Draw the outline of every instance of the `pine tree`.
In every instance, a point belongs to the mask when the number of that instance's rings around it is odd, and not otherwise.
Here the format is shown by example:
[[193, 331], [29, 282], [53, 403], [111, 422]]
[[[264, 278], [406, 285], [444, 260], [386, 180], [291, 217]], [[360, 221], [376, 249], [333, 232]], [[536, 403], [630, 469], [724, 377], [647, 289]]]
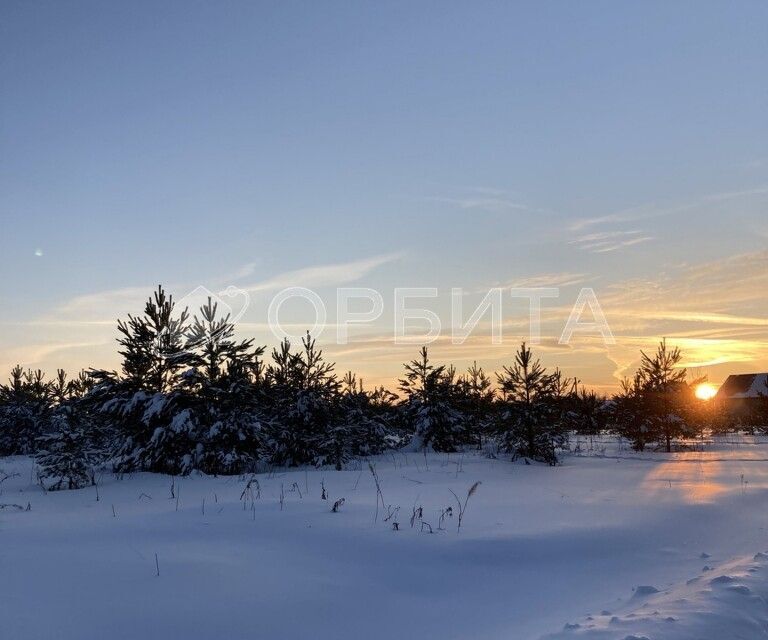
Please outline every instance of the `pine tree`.
[[219, 319], [217, 306], [210, 298], [196, 316], [188, 335], [187, 347], [191, 354], [191, 369], [183, 378], [183, 386], [187, 392], [190, 407], [198, 417], [202, 440], [198, 446], [196, 466], [207, 473], [218, 474], [240, 474], [254, 469], [263, 444], [258, 385], [262, 367], [260, 358], [265, 349], [253, 347], [253, 340], [235, 341], [235, 328], [228, 315]]
[[501, 393], [503, 409], [500, 426], [502, 447], [515, 455], [542, 461], [551, 464], [557, 464], [556, 450], [565, 444], [567, 432], [562, 421], [562, 400], [564, 389], [560, 373], [548, 374], [538, 359], [534, 359], [531, 349], [524, 342], [516, 354], [515, 362], [511, 367], [505, 366], [502, 373], [497, 375]]
[[631, 440], [634, 450], [643, 450], [648, 444], [655, 443], [661, 444], [667, 452], [671, 451], [673, 441], [682, 436], [691, 434], [694, 424], [693, 415], [690, 410], [693, 397], [693, 388], [686, 383], [687, 370], [679, 366], [683, 356], [678, 348], [669, 349], [664, 339], [652, 356], [641, 351], [641, 364], [633, 379], [625, 381], [622, 386], [622, 392], [615, 397], [613, 403], [613, 421], [618, 434]]
[[122, 376], [102, 371], [93, 372], [92, 376], [96, 382], [95, 397], [102, 399], [101, 409], [119, 423], [119, 431], [115, 469], [119, 472], [142, 470], [172, 473], [187, 473], [192, 470], [198, 450], [199, 436], [197, 418], [188, 407], [180, 387], [183, 373], [191, 365], [192, 357], [186, 345], [186, 335], [189, 317], [186, 309], [174, 316], [175, 304], [160, 286], [146, 304], [143, 317], [129, 316], [128, 322], [118, 322], [120, 353], [123, 357]]
[[101, 459], [102, 452], [94, 445], [94, 425], [87, 412], [80, 409], [75, 402], [66, 401], [52, 413], [49, 433], [39, 438], [40, 450], [36, 455], [36, 461], [40, 468], [39, 475], [41, 482], [48, 490], [77, 489], [94, 483], [94, 467]]
[[672, 440], [685, 434], [686, 426], [683, 407], [687, 373], [686, 369], [679, 366], [683, 356], [678, 347], [668, 349], [665, 339], [659, 345], [655, 354], [651, 356], [641, 351], [641, 362], [639, 374], [642, 381], [643, 399], [649, 414], [649, 423], [655, 439], [663, 441], [666, 451], [670, 453]]
[[604, 397], [591, 390], [583, 388], [572, 394], [569, 419], [571, 427], [577, 434], [585, 436], [596, 436], [603, 432], [607, 427], [608, 416], [607, 401]]
[[464, 417], [459, 410], [459, 400], [454, 370], [439, 366], [435, 367], [429, 362], [428, 350], [426, 346], [420, 350], [420, 358], [405, 364], [405, 377], [400, 380], [400, 389], [405, 396], [402, 408], [405, 423], [411, 429], [412, 437], [410, 447], [414, 450], [422, 450], [430, 448], [436, 451], [454, 452], [457, 447], [466, 442], [466, 430]]
[[687, 370], [680, 366], [682, 355], [678, 348], [669, 349], [664, 339], [652, 356], [641, 351], [641, 364], [634, 377], [623, 382], [622, 391], [612, 399], [611, 420], [617, 433], [630, 440], [635, 450], [641, 450], [654, 443], [661, 445], [667, 452], [671, 451], [673, 441], [682, 437], [695, 435], [696, 431], [705, 421], [696, 407], [694, 388], [699, 381], [687, 382]]
[[8, 385], [0, 385], [0, 455], [21, 455], [34, 453], [38, 447], [38, 438], [45, 433], [49, 425], [50, 417], [55, 400], [51, 383], [47, 382], [42, 371], [23, 370], [21, 366], [16, 366], [12, 371]]
[[335, 420], [331, 425], [322, 448], [322, 464], [333, 464], [339, 471], [345, 462], [354, 457], [373, 455], [380, 453], [390, 446], [394, 438], [390, 421], [393, 414], [393, 397], [379, 389], [370, 394], [364, 390], [362, 380], [358, 380], [352, 372], [348, 372], [341, 381], [341, 390], [336, 403], [337, 410]]
[[334, 455], [328, 448], [328, 435], [337, 422], [337, 399], [339, 383], [334, 373], [334, 364], [325, 361], [309, 331], [302, 341], [302, 350], [292, 352], [290, 342], [286, 339], [272, 353], [273, 363], [266, 368], [264, 390], [269, 418], [267, 426], [270, 461], [291, 466], [306, 464], [321, 464]]
[[470, 443], [481, 447], [483, 438], [491, 435], [496, 421], [495, 400], [496, 394], [490, 377], [475, 362], [468, 369], [464, 376], [459, 380], [458, 391], [460, 402], [460, 410], [466, 421], [467, 437]]
[[649, 416], [644, 406], [643, 393], [643, 383], [640, 375], [636, 374], [633, 378], [624, 378], [621, 383], [621, 391], [612, 398], [609, 409], [610, 422], [613, 426], [613, 430], [620, 436], [628, 439], [634, 451], [643, 451], [649, 442], [653, 440]]

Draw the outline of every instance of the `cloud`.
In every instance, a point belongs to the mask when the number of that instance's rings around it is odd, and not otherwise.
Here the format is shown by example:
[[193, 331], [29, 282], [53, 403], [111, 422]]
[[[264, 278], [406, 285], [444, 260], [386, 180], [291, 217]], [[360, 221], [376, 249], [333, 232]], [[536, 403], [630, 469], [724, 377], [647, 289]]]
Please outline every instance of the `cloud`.
[[[575, 297], [565, 289], [560, 302], [553, 300], [542, 303], [542, 344], [534, 346], [548, 366], [561, 366], [567, 375], [576, 375], [588, 385], [605, 389], [637, 367], [640, 349], [652, 349], [663, 337], [682, 348], [687, 367], [714, 367], [716, 378], [731, 371], [768, 369], [768, 309], [764, 301], [768, 285], [768, 251], [759, 251], [697, 264], [652, 267], [646, 277], [626, 279], [606, 285], [606, 275], [595, 281], [586, 273], [564, 270], [527, 275], [508, 282], [507, 287], [568, 287], [588, 283], [593, 286], [618, 344], [606, 347], [596, 335], [578, 335], [570, 345], [557, 344]], [[21, 341], [7, 333], [3, 361], [35, 362], [51, 371], [58, 364], [73, 369], [86, 365], [117, 366], [114, 319], [139, 311], [154, 287], [148, 286], [78, 296], [33, 323], [46, 326], [37, 335], [20, 333]], [[340, 359], [339, 371], [350, 366], [363, 377], [393, 386], [402, 364], [414, 355], [414, 347], [393, 345], [391, 331], [384, 322], [360, 328], [348, 345], [333, 345], [333, 326], [320, 338], [330, 359]], [[491, 345], [489, 319], [485, 316], [465, 345], [450, 344], [450, 311], [441, 311], [445, 334], [434, 344], [436, 359], [455, 362], [459, 368], [476, 359], [490, 370], [508, 363], [518, 342], [527, 337], [529, 322], [527, 310], [519, 305], [507, 307], [505, 298], [503, 345]], [[291, 286], [324, 287], [354, 282], [399, 259], [401, 254], [387, 254], [349, 262], [313, 266], [282, 273], [247, 285], [252, 292], [270, 292]], [[592, 230], [574, 239], [573, 244], [617, 243], [644, 237], [633, 229], [626, 232]], [[267, 335], [267, 326], [260, 322], [245, 323], [238, 326], [243, 335]], [[49, 344], [40, 345], [42, 333]], [[190, 289], [173, 287], [175, 291]]]
[[[117, 319], [141, 312], [147, 299], [157, 287], [149, 285], [96, 292], [74, 297], [41, 316], [25, 322], [11, 323], [24, 332], [19, 340], [1, 345], [0, 362], [42, 363], [50, 369], [66, 363], [50, 361], [65, 354], [71, 369], [87, 365], [114, 366], [116, 349], [109, 352], [110, 362], [87, 362], [86, 357], [92, 354], [95, 347], [114, 344]], [[387, 254], [361, 260], [316, 266], [281, 273], [265, 280], [241, 287], [251, 292], [269, 292], [292, 286], [316, 287], [341, 285], [359, 280], [377, 268], [396, 261], [402, 254]], [[200, 285], [176, 284], [167, 287], [177, 301]], [[247, 265], [227, 277], [246, 277], [254, 272], [255, 265]], [[228, 284], [222, 277], [213, 277], [214, 288]], [[38, 344], [41, 334], [45, 334], [46, 344]]]
[[[140, 312], [149, 296], [156, 290], [157, 285], [145, 285], [98, 292], [74, 297], [43, 316], [23, 324], [31, 326], [47, 326], [106, 325], [113, 328], [117, 319]], [[401, 258], [402, 253], [376, 256], [371, 258], [349, 262], [316, 266], [285, 272], [263, 281], [240, 286], [251, 293], [275, 291], [292, 286], [313, 287], [339, 285], [358, 280], [377, 268]], [[201, 285], [173, 284], [165, 288], [177, 299]], [[255, 266], [250, 264], [229, 275], [233, 279], [243, 278], [253, 273]], [[229, 284], [230, 280], [214, 277], [211, 281], [221, 285]]]
[[148, 285], [141, 287], [131, 287], [93, 293], [74, 297], [41, 318], [32, 321], [32, 324], [69, 324], [78, 323], [93, 324], [114, 323], [117, 318], [140, 311], [149, 295], [156, 289], [156, 285]]
[[762, 185], [748, 189], [727, 191], [709, 194], [674, 205], [661, 207], [654, 203], [647, 204], [623, 210], [607, 215], [576, 220], [570, 226], [570, 231], [581, 231], [587, 228], [604, 224], [615, 224], [668, 216], [688, 211], [713, 203], [720, 203], [751, 196], [768, 194], [768, 185]]
[[251, 262], [241, 266], [230, 274], [217, 278], [217, 282], [224, 284], [225, 286], [230, 284], [234, 281], [249, 277], [255, 273], [259, 263], [255, 262]]
[[34, 367], [64, 352], [71, 351], [81, 351], [103, 346], [109, 344], [109, 340], [92, 340], [83, 342], [36, 344], [20, 345], [14, 348], [3, 351], [3, 359], [0, 363], [1, 370], [6, 371], [20, 363], [25, 367]]
[[586, 282], [587, 278], [587, 274], [581, 273], [562, 272], [560, 273], [547, 273], [512, 281], [503, 288], [528, 288], [551, 287], [561, 287], [572, 286]]
[[601, 216], [588, 218], [584, 218], [574, 221], [570, 226], [570, 231], [581, 231], [587, 228], [603, 224], [611, 224], [639, 220], [653, 216], [648, 211], [647, 206], [624, 210], [616, 213]]
[[653, 236], [643, 235], [641, 230], [629, 230], [627, 231], [609, 231], [592, 233], [583, 235], [569, 241], [569, 243], [577, 246], [581, 249], [593, 253], [603, 253], [615, 251], [621, 248], [631, 246], [653, 240]]
[[682, 265], [651, 278], [626, 280], [607, 288], [600, 296], [600, 301], [619, 344], [608, 351], [617, 366], [616, 377], [625, 376], [636, 361], [638, 348], [652, 348], [653, 344], [664, 337], [681, 347], [689, 367], [713, 366], [724, 363], [754, 363], [757, 368], [768, 367], [768, 318], [764, 294], [768, 287], [768, 250], [732, 256], [698, 265]]
[[709, 313], [694, 311], [667, 311], [661, 310], [647, 313], [640, 313], [641, 317], [654, 320], [674, 320], [683, 322], [706, 323], [738, 325], [753, 327], [768, 327], [768, 318], [753, 317], [741, 316], [723, 313]]
[[393, 253], [351, 262], [315, 266], [283, 273], [263, 281], [242, 286], [240, 287], [251, 293], [275, 291], [289, 287], [298, 286], [310, 288], [345, 284], [359, 280], [377, 268], [396, 261], [402, 258], [402, 253]]
[[638, 230], [629, 230], [625, 231], [610, 231], [593, 233], [580, 236], [570, 241], [569, 244], [586, 244], [612, 241], [618, 238], [639, 234], [642, 232]]
[[[620, 379], [631, 374], [638, 365], [641, 350], [653, 350], [658, 342], [665, 338], [682, 349], [686, 368], [706, 368], [717, 379], [730, 372], [747, 369], [764, 370], [768, 367], [768, 309], [765, 305], [765, 292], [768, 288], [768, 250], [732, 256], [704, 263], [678, 265], [643, 278], [628, 279], [597, 288], [596, 293], [617, 341], [616, 345], [604, 345], [599, 336], [577, 334], [571, 345], [560, 345], [557, 341], [571, 310], [567, 297], [541, 305], [541, 344], [534, 347], [549, 366], [561, 366], [567, 375], [576, 375], [588, 385], [609, 392], [615, 389]], [[444, 334], [433, 344], [435, 357], [442, 362], [454, 362], [459, 368], [475, 359], [491, 370], [507, 363], [516, 344], [527, 336], [529, 321], [526, 311], [510, 313], [505, 307], [502, 345], [491, 345], [489, 317], [483, 318], [464, 345], [450, 345], [448, 315], [443, 318]], [[359, 335], [346, 347], [329, 347], [329, 353], [363, 372], [375, 370], [379, 379], [397, 375], [399, 364], [412, 356], [413, 348], [393, 345], [391, 334], [381, 333], [374, 335]], [[579, 284], [589, 278], [583, 273], [562, 272], [541, 274], [513, 282], [509, 286], [563, 286], [567, 283]], [[582, 320], [590, 321], [589, 312]]]
[[655, 238], [652, 236], [641, 236], [610, 244], [604, 246], [594, 247], [591, 250], [592, 253], [603, 253], [612, 252], [622, 248], [632, 246], [650, 241]]
[[527, 211], [531, 209], [529, 206], [512, 198], [508, 192], [498, 189], [476, 187], [468, 189], [473, 195], [458, 197], [433, 196], [424, 199], [433, 202], [444, 203], [463, 210], [471, 210], [489, 213], [506, 213], [518, 211]]

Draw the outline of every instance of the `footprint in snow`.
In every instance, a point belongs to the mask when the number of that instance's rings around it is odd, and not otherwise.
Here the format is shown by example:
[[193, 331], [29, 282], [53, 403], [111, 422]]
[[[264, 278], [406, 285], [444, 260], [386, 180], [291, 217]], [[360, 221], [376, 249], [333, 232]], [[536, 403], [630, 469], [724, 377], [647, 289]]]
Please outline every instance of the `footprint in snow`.
[[737, 593], [741, 595], [750, 595], [751, 591], [748, 586], [742, 585], [729, 586], [727, 590]]

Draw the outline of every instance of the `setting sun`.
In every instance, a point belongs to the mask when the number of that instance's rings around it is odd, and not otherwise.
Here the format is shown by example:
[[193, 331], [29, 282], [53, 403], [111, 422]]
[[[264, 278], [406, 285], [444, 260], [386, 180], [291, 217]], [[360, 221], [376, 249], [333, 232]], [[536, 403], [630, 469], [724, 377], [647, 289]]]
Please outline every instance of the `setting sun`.
[[701, 400], [710, 400], [716, 395], [717, 391], [716, 387], [708, 383], [704, 383], [697, 386], [695, 393], [696, 397]]

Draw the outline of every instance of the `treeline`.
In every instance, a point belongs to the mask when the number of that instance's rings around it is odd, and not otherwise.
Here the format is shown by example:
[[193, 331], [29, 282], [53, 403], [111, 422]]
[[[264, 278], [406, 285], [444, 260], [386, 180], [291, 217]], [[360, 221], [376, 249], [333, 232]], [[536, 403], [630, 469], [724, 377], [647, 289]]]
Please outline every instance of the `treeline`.
[[76, 488], [94, 482], [94, 468], [109, 463], [117, 474], [142, 470], [184, 475], [196, 470], [211, 474], [240, 474], [268, 466], [332, 465], [339, 469], [350, 459], [396, 449], [455, 451], [468, 446], [554, 464], [572, 432], [593, 435], [608, 431], [627, 437], [637, 449], [658, 445], [670, 450], [675, 440], [694, 435], [716, 424], [717, 418], [694, 398], [694, 384], [680, 367], [681, 353], [662, 342], [655, 354], [643, 355], [640, 369], [615, 397], [607, 399], [581, 387], [577, 380], [544, 368], [528, 346], [522, 344], [511, 364], [492, 377], [475, 365], [461, 375], [452, 367], [432, 364], [426, 347], [405, 367], [397, 395], [383, 388], [366, 389], [351, 371], [340, 378], [309, 335], [296, 348], [286, 340], [265, 358], [265, 348], [234, 337], [234, 325], [210, 300], [192, 318], [186, 310], [175, 313], [173, 299], [160, 287], [147, 302], [142, 314], [118, 322], [121, 372], [91, 370], [70, 381], [62, 370], [50, 381], [39, 371], [12, 370], [9, 383], [0, 387], [0, 455], [36, 455], [42, 483], [49, 489]]

